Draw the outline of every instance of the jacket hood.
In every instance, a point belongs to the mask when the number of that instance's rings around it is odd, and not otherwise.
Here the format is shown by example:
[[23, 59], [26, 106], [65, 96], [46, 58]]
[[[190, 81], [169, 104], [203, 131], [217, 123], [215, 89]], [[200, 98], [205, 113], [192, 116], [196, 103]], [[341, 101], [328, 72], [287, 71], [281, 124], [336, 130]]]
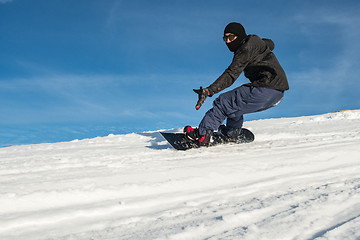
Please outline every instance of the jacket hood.
[[274, 50], [275, 46], [274, 42], [270, 39], [267, 39], [263, 38], [262, 40], [264, 41], [271, 51]]

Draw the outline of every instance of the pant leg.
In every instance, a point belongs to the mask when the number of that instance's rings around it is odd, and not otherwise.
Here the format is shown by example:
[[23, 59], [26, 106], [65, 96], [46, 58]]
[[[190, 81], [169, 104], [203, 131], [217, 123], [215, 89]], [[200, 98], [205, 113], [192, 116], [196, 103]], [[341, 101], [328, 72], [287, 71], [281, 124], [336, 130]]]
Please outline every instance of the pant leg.
[[234, 129], [238, 129], [242, 127], [243, 123], [243, 114], [253, 113], [256, 112], [263, 111], [272, 107], [276, 106], [282, 99], [284, 95], [283, 91], [280, 91], [272, 89], [264, 88], [251, 87], [246, 91], [242, 91], [243, 94], [239, 97], [239, 111], [233, 114], [227, 118], [226, 128], [222, 131], [231, 137]]
[[199, 131], [201, 135], [205, 135], [207, 128], [216, 131], [226, 118], [227, 120], [227, 126], [226, 130], [230, 136], [233, 129], [241, 128], [243, 123], [243, 114], [251, 113], [265, 110], [274, 106], [281, 100], [284, 94], [283, 91], [265, 88], [261, 88], [243, 85], [231, 91], [221, 94], [213, 103], [213, 108], [208, 111], [205, 115], [199, 126]]
[[229, 128], [234, 129], [238, 128], [242, 128], [243, 122], [243, 114], [240, 114], [240, 113], [236, 115], [235, 116], [230, 118], [230, 117], [226, 119], [226, 126]]
[[202, 120], [199, 125], [199, 134], [202, 135], [206, 134], [206, 130], [210, 129], [214, 131], [218, 129], [219, 127], [229, 115], [229, 113], [235, 111], [233, 106], [235, 99], [236, 94], [233, 89], [232, 91], [227, 92], [219, 95], [219, 97], [214, 100], [213, 103], [213, 108], [207, 111], [207, 112]]

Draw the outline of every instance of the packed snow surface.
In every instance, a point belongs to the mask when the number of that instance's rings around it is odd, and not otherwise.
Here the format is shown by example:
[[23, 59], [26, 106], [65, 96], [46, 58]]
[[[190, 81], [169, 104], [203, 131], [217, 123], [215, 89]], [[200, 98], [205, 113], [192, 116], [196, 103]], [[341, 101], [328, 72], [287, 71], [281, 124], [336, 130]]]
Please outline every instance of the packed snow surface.
[[256, 137], [254, 142], [247, 144], [231, 144], [185, 151], [175, 151], [163, 140], [158, 132], [117, 135], [61, 143], [15, 146], [0, 149], [0, 240], [60, 239], [64, 240], [117, 239], [249, 239], [299, 239], [360, 239], [360, 109], [315, 116], [261, 120], [246, 122], [244, 126], [253, 131]]

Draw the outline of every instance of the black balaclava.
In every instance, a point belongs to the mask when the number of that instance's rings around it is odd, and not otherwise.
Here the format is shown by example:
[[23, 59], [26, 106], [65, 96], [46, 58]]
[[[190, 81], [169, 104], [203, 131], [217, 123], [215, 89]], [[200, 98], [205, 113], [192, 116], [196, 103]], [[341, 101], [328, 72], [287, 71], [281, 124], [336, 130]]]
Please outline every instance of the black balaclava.
[[247, 36], [247, 35], [244, 28], [240, 23], [232, 22], [227, 25], [224, 31], [224, 34], [229, 33], [235, 34], [237, 37], [235, 40], [229, 43], [227, 43], [226, 42], [227, 46], [231, 52], [236, 52], [237, 49], [241, 46], [242, 42]]

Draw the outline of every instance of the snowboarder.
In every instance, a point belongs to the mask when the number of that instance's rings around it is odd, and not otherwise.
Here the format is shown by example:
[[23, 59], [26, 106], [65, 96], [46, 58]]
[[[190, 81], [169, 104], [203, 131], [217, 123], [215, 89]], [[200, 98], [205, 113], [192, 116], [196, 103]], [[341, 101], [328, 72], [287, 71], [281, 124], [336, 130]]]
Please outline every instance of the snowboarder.
[[[262, 39], [256, 35], [247, 35], [244, 28], [240, 23], [232, 22], [227, 25], [224, 31], [223, 39], [230, 51], [234, 53], [232, 63], [216, 81], [208, 87], [193, 90], [200, 96], [195, 108], [199, 110], [207, 97], [211, 97], [215, 94], [231, 86], [243, 72], [250, 82], [223, 94], [214, 100], [213, 106], [205, 115], [197, 129], [187, 125], [184, 129], [185, 136], [194, 141], [200, 146], [208, 146], [213, 132], [217, 129], [229, 141], [236, 140], [239, 134], [243, 124], [243, 114], [251, 113], [265, 110], [275, 106], [281, 101], [284, 95], [284, 91], [289, 89], [288, 82], [284, 71], [273, 52], [274, 44], [272, 40], [268, 39]], [[226, 118], [226, 125], [221, 125]]]

